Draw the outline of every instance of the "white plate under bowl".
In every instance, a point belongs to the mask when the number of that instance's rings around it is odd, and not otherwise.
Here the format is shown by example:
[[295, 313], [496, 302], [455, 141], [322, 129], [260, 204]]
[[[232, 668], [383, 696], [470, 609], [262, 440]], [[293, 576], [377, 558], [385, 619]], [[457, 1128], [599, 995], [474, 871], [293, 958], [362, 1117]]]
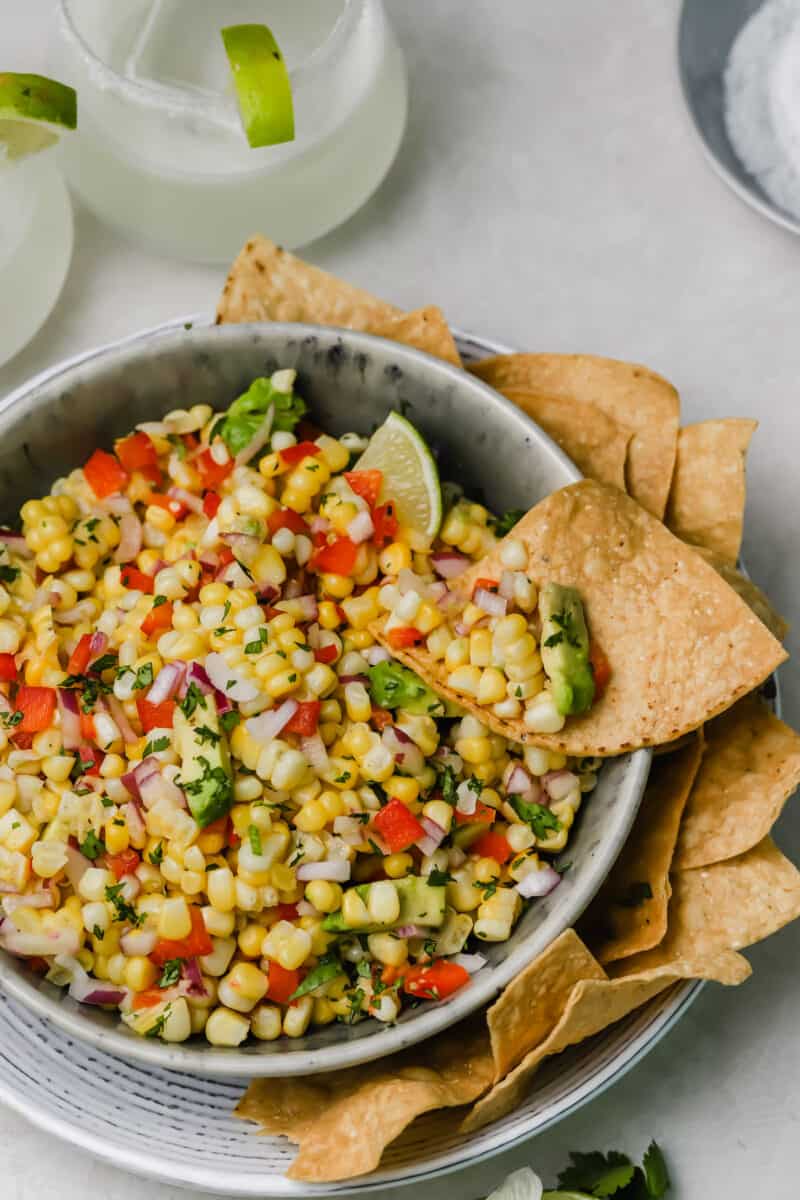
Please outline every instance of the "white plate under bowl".
[[[285, 1173], [296, 1151], [284, 1138], [257, 1135], [253, 1126], [232, 1116], [247, 1081], [205, 1078], [137, 1063], [88, 1046], [0, 993], [0, 1100], [38, 1127], [105, 1162], [149, 1179], [226, 1196], [271, 1198], [352, 1193], [365, 1195], [377, 1189], [419, 1184], [478, 1163], [550, 1127], [605, 1090], [653, 1048], [686, 1011], [704, 985], [687, 981], [673, 987], [616, 1025], [543, 1065], [530, 1095], [516, 1111], [475, 1134], [460, 1135], [451, 1110], [424, 1115], [386, 1151], [379, 1171], [358, 1181], [311, 1187], [285, 1179]], [[459, 349], [467, 363], [491, 354], [510, 352], [506, 346], [457, 332]], [[208, 317], [187, 318], [206, 325]]]

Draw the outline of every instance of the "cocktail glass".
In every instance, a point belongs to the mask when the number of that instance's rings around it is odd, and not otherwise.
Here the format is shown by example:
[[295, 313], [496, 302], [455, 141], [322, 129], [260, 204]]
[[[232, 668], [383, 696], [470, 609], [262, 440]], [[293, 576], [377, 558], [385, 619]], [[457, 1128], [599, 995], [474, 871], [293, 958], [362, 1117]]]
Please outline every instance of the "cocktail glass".
[[25, 159], [8, 163], [0, 156], [0, 344], [0, 364], [5, 363], [28, 343], [45, 321], [62, 289], [72, 254], [73, 236], [72, 210], [66, 187], [53, 162], [53, 151], [49, 150]]
[[[79, 134], [60, 150], [71, 186], [96, 213], [115, 227], [177, 257], [210, 262], [229, 261], [250, 234], [262, 231], [284, 246], [295, 247], [323, 234], [350, 216], [377, 187], [395, 157], [406, 121], [407, 95], [404, 61], [380, 0], [112, 0], [60, 0], [58, 29], [53, 48], [54, 70], [79, 90], [81, 109]], [[238, 23], [266, 23], [282, 48], [292, 84], [297, 137], [289, 143], [251, 150], [242, 131], [220, 29]]]

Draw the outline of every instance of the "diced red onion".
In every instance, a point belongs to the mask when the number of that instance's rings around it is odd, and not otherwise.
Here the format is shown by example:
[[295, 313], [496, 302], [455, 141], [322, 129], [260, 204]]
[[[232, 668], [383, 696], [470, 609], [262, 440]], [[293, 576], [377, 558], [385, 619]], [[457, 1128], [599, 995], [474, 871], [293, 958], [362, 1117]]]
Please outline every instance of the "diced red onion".
[[370, 681], [368, 676], [361, 674], [354, 674], [350, 675], [339, 675], [339, 684], [346, 685], [350, 683], [359, 683], [364, 685], [368, 685]]
[[478, 797], [475, 791], [468, 781], [464, 781], [457, 786], [457, 800], [456, 807], [458, 811], [464, 815], [469, 816], [473, 815], [476, 810]]
[[320, 734], [317, 732], [311, 736], [303, 737], [301, 741], [301, 750], [311, 765], [317, 773], [322, 773], [329, 768], [329, 756], [324, 742]]
[[350, 880], [351, 866], [348, 860], [338, 858], [320, 862], [306, 863], [297, 867], [296, 876], [299, 881], [324, 880], [342, 883]]
[[130, 745], [139, 740], [129, 721], [122, 704], [111, 692], [103, 698], [107, 706], [114, 721], [118, 727], [126, 745]]
[[471, 628], [472, 627], [460, 621], [454, 624], [454, 632], [460, 637], [464, 637], [469, 635]]
[[544, 787], [551, 799], [557, 802], [563, 799], [572, 792], [581, 787], [579, 777], [567, 770], [560, 770], [546, 773], [541, 779]]
[[158, 940], [158, 931], [154, 928], [145, 928], [141, 929], [129, 929], [120, 936], [120, 947], [127, 956], [140, 956], [147, 957], [153, 950]]
[[523, 879], [516, 884], [516, 891], [525, 898], [539, 898], [547, 895], [555, 889], [561, 882], [561, 875], [547, 864], [526, 874]]
[[201, 498], [181, 487], [171, 486], [167, 493], [170, 497], [179, 502], [185, 507], [196, 513], [203, 513], [203, 502]]
[[257, 687], [229, 666], [223, 655], [219, 653], [213, 652], [206, 656], [205, 669], [212, 686], [230, 699], [240, 703], [248, 703], [256, 698], [259, 694]]
[[186, 693], [190, 684], [194, 683], [197, 688], [203, 695], [207, 695], [213, 692], [214, 688], [204, 667], [198, 662], [194, 660], [189, 664], [187, 673], [179, 688], [179, 694], [183, 697]]
[[437, 581], [429, 585], [429, 598], [438, 605], [441, 605], [442, 601], [450, 594], [447, 585], [444, 581]]
[[132, 511], [132, 506], [130, 501], [127, 497], [120, 495], [114, 495], [105, 498], [100, 505], [101, 508], [116, 515], [123, 515]]
[[110, 983], [86, 975], [85, 977], [75, 976], [69, 987], [69, 995], [79, 1003], [104, 1006], [117, 1006], [125, 1000], [129, 993], [128, 989], [123, 987], [117, 987]]
[[158, 705], [171, 698], [178, 692], [186, 673], [186, 664], [181, 662], [169, 662], [162, 667], [152, 685], [147, 695], [148, 702], [154, 705]]
[[326, 518], [319, 515], [314, 515], [310, 521], [310, 529], [312, 534], [325, 533], [330, 529], [330, 521]]
[[61, 721], [61, 733], [62, 743], [65, 750], [77, 750], [81, 743], [80, 716], [78, 701], [75, 693], [71, 689], [57, 688], [57, 694], [58, 704]]
[[424, 600], [428, 595], [430, 586], [428, 582], [408, 568], [401, 568], [398, 574], [397, 581], [397, 586], [401, 596], [415, 590]]
[[364, 842], [365, 838], [364, 828], [361, 822], [351, 815], [342, 815], [334, 818], [333, 831], [347, 845], [354, 846]]
[[170, 779], [164, 775], [159, 770], [139, 782], [140, 799], [144, 807], [149, 810], [160, 800], [165, 799], [179, 807], [186, 807], [186, 801], [182, 789]]
[[419, 817], [419, 821], [425, 831], [425, 836], [418, 839], [415, 844], [420, 850], [424, 856], [429, 857], [439, 848], [446, 835], [446, 831], [438, 823], [423, 815]]
[[216, 553], [209, 551], [204, 551], [199, 559], [201, 566], [215, 571], [219, 564], [219, 558]]
[[270, 403], [263, 420], [250, 441], [236, 456], [234, 462], [237, 467], [246, 464], [260, 452], [269, 440], [274, 420], [274, 403]]
[[474, 593], [473, 598], [473, 603], [482, 611], [492, 616], [501, 617], [505, 615], [507, 610], [507, 600], [498, 594], [483, 588], [477, 588]]
[[322, 632], [320, 627], [316, 622], [309, 625], [306, 635], [306, 640], [308, 645], [313, 649], [319, 649], [321, 646], [320, 638]]
[[292, 699], [287, 699], [277, 708], [268, 710], [246, 721], [246, 729], [257, 742], [264, 743], [269, 742], [278, 737], [286, 725], [296, 713], [298, 708], [298, 702]]
[[515, 591], [514, 584], [514, 573], [508, 570], [502, 570], [498, 588], [498, 595], [509, 601], [513, 600]]
[[299, 613], [299, 622], [305, 622], [316, 621], [318, 616], [318, 603], [315, 596], [310, 594], [305, 595], [289, 596], [289, 588], [287, 587], [284, 600], [278, 603], [276, 607], [284, 611], [291, 610]]
[[90, 669], [95, 658], [101, 656], [104, 652], [108, 644], [108, 635], [102, 632], [98, 631], [91, 634], [89, 645], [89, 659]]
[[475, 974], [485, 966], [488, 960], [485, 956], [479, 953], [459, 953], [449, 957], [449, 961], [463, 968], [471, 975]]
[[539, 803], [541, 796], [541, 785], [538, 779], [532, 778], [526, 769], [519, 762], [513, 762], [508, 765], [504, 774], [503, 786], [507, 795], [520, 795], [527, 803]]
[[451, 579], [462, 575], [471, 565], [470, 559], [455, 552], [438, 552], [431, 555], [431, 562], [435, 572], [444, 579]]
[[[251, 535], [238, 532], [225, 532], [221, 534], [222, 540], [230, 547], [236, 559], [249, 566], [257, 554], [261, 546], [259, 538]], [[237, 563], [232, 563], [228, 565], [232, 567]]]
[[113, 559], [116, 564], [123, 564], [131, 562], [141, 552], [143, 531], [141, 523], [135, 514], [127, 511], [121, 518], [119, 527], [120, 541], [114, 552]]
[[126, 821], [132, 840], [136, 843], [146, 839], [147, 833], [139, 801], [133, 796], [126, 806], [125, 813]]
[[23, 894], [16, 893], [4, 895], [0, 905], [7, 916], [18, 908], [51, 909], [55, 907], [55, 899], [51, 890]]
[[318, 916], [318, 911], [314, 906], [314, 905], [304, 899], [302, 899], [296, 903], [296, 905], [298, 916]]
[[383, 730], [381, 737], [382, 742], [393, 755], [398, 765], [402, 764], [404, 771], [409, 774], [416, 775], [422, 771], [425, 765], [424, 756], [418, 746], [396, 726], [390, 725]]
[[366, 660], [370, 666], [374, 666], [381, 662], [387, 661], [391, 661], [391, 655], [389, 651], [377, 643], [366, 649], [363, 653]]
[[281, 596], [280, 589], [267, 585], [263, 585], [258, 587], [257, 596], [257, 600], [260, 605], [270, 605]]
[[59, 954], [73, 955], [78, 952], [81, 940], [77, 932], [72, 928], [44, 933], [21, 932], [14, 929], [8, 931], [8, 923], [5, 923], [0, 936], [0, 947], [10, 953], [21, 957], [47, 957]]
[[92, 862], [73, 846], [67, 845], [66, 851], [67, 861], [65, 868], [66, 874], [70, 884], [76, 893], [81, 880], [86, 871], [92, 867]]
[[141, 800], [141, 785], [151, 777], [159, 773], [159, 762], [154, 756], [148, 756], [131, 771], [122, 776], [122, 782], [125, 787], [137, 800]]
[[208, 995], [199, 964], [194, 956], [182, 961], [182, 982], [185, 988], [185, 994], [198, 998], [202, 998]]
[[60, 624], [70, 626], [78, 624], [84, 621], [89, 621], [93, 620], [95, 612], [94, 601], [87, 599], [80, 602], [73, 607], [68, 609], [54, 611], [53, 616], [54, 621]]
[[301, 582], [298, 578], [290, 578], [283, 589], [283, 598], [287, 600], [294, 600], [299, 598], [303, 593], [303, 586]]
[[368, 510], [365, 509], [360, 511], [347, 525], [347, 534], [351, 541], [356, 544], [360, 544], [369, 540], [374, 535], [374, 526], [372, 518]]
[[29, 548], [23, 535], [14, 532], [5, 528], [0, 528], [0, 542], [6, 545], [9, 551], [14, 553], [25, 560], [33, 557], [33, 553]]
[[396, 928], [394, 932], [400, 937], [405, 938], [426, 937], [430, 934], [430, 930], [424, 927], [414, 924], [407, 924]]

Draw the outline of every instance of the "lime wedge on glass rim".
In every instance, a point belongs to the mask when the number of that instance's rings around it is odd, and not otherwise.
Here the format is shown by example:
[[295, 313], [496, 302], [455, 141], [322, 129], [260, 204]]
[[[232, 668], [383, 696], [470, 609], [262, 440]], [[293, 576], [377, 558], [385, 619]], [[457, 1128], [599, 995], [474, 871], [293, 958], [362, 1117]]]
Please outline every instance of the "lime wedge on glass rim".
[[393, 501], [398, 519], [402, 525], [408, 526], [432, 540], [438, 531], [442, 518], [442, 501], [439, 475], [432, 453], [418, 430], [401, 414], [393, 411], [372, 436], [365, 450], [354, 466], [354, 470], [379, 469], [383, 475], [379, 502]]
[[249, 145], [254, 148], [292, 141], [295, 135], [293, 102], [290, 81], [284, 58], [271, 31], [266, 25], [244, 24], [223, 28], [221, 34], [231, 69], [242, 123]]
[[72, 87], [43, 76], [0, 71], [0, 160], [13, 161], [38, 152], [54, 144], [65, 131], [76, 129], [77, 123], [77, 95]]

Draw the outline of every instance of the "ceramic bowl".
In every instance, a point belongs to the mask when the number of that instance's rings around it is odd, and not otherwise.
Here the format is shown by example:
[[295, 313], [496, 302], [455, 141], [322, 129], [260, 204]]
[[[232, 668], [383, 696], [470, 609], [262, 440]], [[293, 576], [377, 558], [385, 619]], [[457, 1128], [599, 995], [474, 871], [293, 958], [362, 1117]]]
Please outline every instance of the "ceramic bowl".
[[[508, 401], [464, 371], [409, 348], [361, 334], [305, 325], [170, 327], [136, 336], [68, 363], [13, 393], [0, 407], [0, 520], [13, 520], [23, 500], [44, 494], [56, 478], [84, 462], [96, 446], [107, 446], [139, 421], [156, 419], [174, 407], [204, 402], [223, 409], [256, 377], [286, 366], [298, 369], [298, 386], [318, 424], [336, 435], [352, 429], [366, 435], [393, 410], [403, 411], [420, 429], [438, 457], [443, 479], [453, 479], [496, 511], [530, 507], [547, 494], [580, 478], [576, 468], [544, 433]], [[299, 1039], [247, 1045], [237, 1049], [214, 1048], [199, 1040], [176, 1046], [143, 1039], [128, 1030], [116, 1014], [77, 1004], [65, 993], [32, 974], [23, 962], [0, 952], [0, 988], [72, 1036], [105, 1051], [158, 1066], [218, 1077], [288, 1076], [337, 1069], [384, 1055], [439, 1032], [488, 1002], [563, 930], [574, 924], [599, 887], [623, 845], [639, 805], [649, 769], [650, 752], [640, 751], [608, 761], [576, 824], [567, 855], [572, 867], [559, 887], [529, 908], [506, 943], [486, 945], [487, 965], [450, 1002], [408, 1009], [391, 1028], [369, 1020], [352, 1027], [334, 1024]]]

